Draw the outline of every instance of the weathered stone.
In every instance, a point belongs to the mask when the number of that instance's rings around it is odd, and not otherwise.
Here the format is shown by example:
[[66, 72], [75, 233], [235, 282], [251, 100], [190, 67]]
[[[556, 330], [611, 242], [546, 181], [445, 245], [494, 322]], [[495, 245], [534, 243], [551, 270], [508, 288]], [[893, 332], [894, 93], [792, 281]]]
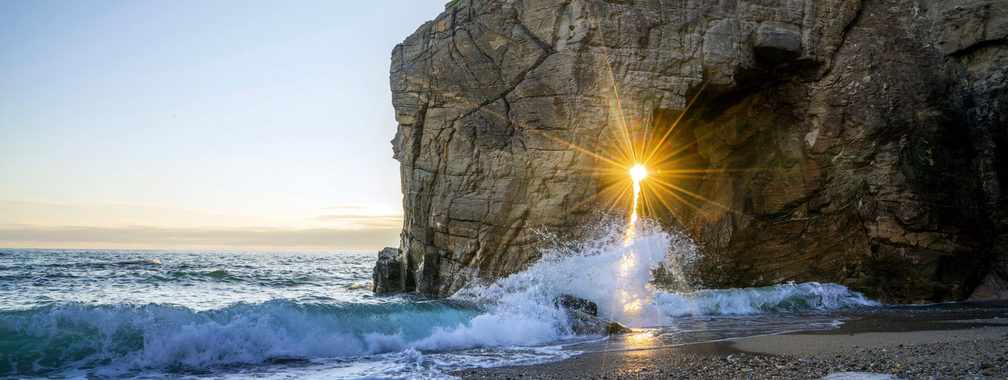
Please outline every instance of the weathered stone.
[[632, 332], [629, 328], [615, 321], [608, 321], [602, 318], [597, 315], [597, 305], [593, 302], [580, 298], [564, 294], [557, 297], [554, 301], [555, 305], [566, 312], [569, 325], [571, 329], [575, 334], [582, 335], [611, 335], [622, 334]]
[[[1008, 141], [1008, 0], [829, 0], [735, 1], [462, 0], [393, 49], [390, 78], [398, 128], [392, 147], [401, 165], [405, 218], [401, 244], [404, 284], [426, 294], [447, 296], [476, 278], [495, 279], [520, 270], [539, 257], [538, 230], [578, 239], [587, 218], [606, 208], [616, 197], [596, 195], [617, 179], [590, 174], [617, 167], [596, 155], [614, 158], [626, 140], [663, 135], [696, 93], [704, 91], [654, 156], [672, 158], [647, 162], [655, 172], [689, 168], [700, 173], [664, 179], [682, 190], [655, 191], [662, 200], [644, 217], [685, 228], [706, 255], [696, 272], [707, 287], [761, 286], [786, 281], [836, 282], [886, 301], [931, 301], [967, 298], [991, 269], [1008, 274]], [[615, 209], [626, 211], [628, 196]]]
[[554, 301], [555, 305], [566, 310], [577, 311], [583, 312], [593, 316], [598, 316], [597, 305], [593, 302], [580, 298], [564, 294], [565, 295], [558, 296]]
[[801, 32], [798, 27], [786, 24], [773, 22], [765, 22], [760, 25], [756, 32], [755, 40], [753, 45], [757, 55], [763, 60], [772, 61], [783, 61], [797, 57], [801, 52]]
[[403, 291], [405, 287], [403, 283], [404, 277], [402, 276], [403, 266], [401, 262], [397, 260], [400, 250], [396, 248], [388, 247], [378, 252], [378, 257], [377, 262], [373, 270], [373, 277], [372, 290], [376, 293], [387, 293]]

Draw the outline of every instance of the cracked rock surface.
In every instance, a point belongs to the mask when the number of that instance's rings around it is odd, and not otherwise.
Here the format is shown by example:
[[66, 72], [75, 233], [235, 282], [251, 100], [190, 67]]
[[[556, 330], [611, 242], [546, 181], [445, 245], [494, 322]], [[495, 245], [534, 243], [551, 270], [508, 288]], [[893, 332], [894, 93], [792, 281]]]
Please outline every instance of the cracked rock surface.
[[977, 298], [1006, 297], [1008, 225], [1005, 188], [1008, 183], [1008, 92], [1008, 0], [791, 0], [685, 0], [461, 0], [393, 49], [390, 78], [398, 128], [392, 143], [401, 170], [405, 217], [399, 253], [399, 290], [445, 297], [473, 281], [492, 280], [520, 270], [539, 257], [539, 230], [574, 238], [604, 203], [599, 195], [612, 180], [588, 173], [614, 165], [592, 153], [617, 151], [629, 133], [636, 138], [664, 134], [696, 93], [700, 97], [656, 154], [671, 157], [651, 169], [692, 169], [700, 173], [679, 179], [679, 197], [658, 192], [668, 206], [655, 209], [648, 217], [686, 230], [706, 256], [694, 273], [704, 287], [751, 287], [791, 281], [835, 282], [887, 302], [966, 299], [978, 289]]

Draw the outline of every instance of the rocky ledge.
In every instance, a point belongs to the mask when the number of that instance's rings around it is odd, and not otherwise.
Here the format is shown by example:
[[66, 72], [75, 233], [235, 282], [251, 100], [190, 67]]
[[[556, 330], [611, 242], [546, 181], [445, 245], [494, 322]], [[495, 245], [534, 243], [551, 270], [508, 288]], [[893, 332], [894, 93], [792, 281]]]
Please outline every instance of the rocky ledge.
[[[965, 300], [979, 287], [978, 297], [1004, 297], [1008, 266], [1006, 203], [1008, 110], [1008, 0], [918, 0], [665, 1], [653, 0], [460, 0], [393, 49], [390, 78], [398, 128], [393, 143], [394, 157], [400, 162], [405, 216], [400, 250], [394, 251], [386, 273], [396, 278], [385, 291], [411, 291], [445, 297], [477, 278], [494, 279], [518, 271], [539, 257], [537, 229], [573, 238], [608, 200], [597, 196], [613, 179], [589, 173], [614, 166], [594, 153], [617, 151], [628, 137], [670, 135], [655, 155], [672, 158], [651, 169], [695, 169], [677, 180], [675, 195], [662, 193], [664, 207], [647, 217], [688, 231], [705, 255], [695, 274], [706, 287], [747, 287], [791, 281], [835, 282], [883, 301]], [[671, 124], [698, 93], [697, 100], [670, 134]], [[616, 209], [629, 208], [625, 197]]]

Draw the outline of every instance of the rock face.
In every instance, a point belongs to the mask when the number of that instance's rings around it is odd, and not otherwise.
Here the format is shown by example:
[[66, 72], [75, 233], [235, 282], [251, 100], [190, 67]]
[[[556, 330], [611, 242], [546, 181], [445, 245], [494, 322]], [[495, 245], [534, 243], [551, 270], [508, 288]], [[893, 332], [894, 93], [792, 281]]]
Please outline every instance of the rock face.
[[[628, 140], [645, 141], [655, 150], [649, 171], [692, 170], [691, 174], [665, 177], [676, 189], [644, 191], [656, 207], [645, 210], [646, 217], [686, 229], [707, 257], [697, 270], [705, 287], [759, 286], [789, 281], [835, 282], [883, 301], [963, 300], [982, 282], [1001, 285], [1008, 274], [1008, 225], [1005, 187], [1008, 183], [1008, 78], [1008, 0], [791, 0], [662, 1], [658, 0], [461, 0], [393, 49], [390, 80], [399, 128], [393, 141], [394, 156], [401, 164], [405, 216], [400, 255], [402, 289], [444, 297], [477, 278], [494, 279], [519, 270], [538, 258], [536, 229], [576, 236], [588, 219], [617, 199], [605, 190], [615, 179], [592, 174], [632, 162], [615, 154]], [[617, 211], [629, 208], [627, 196], [615, 203]], [[692, 97], [699, 93], [696, 103], [683, 114]], [[683, 120], [672, 130], [672, 121], [684, 114]], [[670, 136], [659, 146], [657, 136]]]

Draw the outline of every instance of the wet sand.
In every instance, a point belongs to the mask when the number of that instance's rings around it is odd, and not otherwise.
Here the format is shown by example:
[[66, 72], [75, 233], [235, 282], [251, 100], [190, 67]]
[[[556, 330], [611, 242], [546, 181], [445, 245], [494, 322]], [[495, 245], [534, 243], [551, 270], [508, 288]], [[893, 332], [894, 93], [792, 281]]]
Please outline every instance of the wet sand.
[[[587, 353], [559, 362], [536, 365], [460, 371], [453, 374], [468, 379], [642, 379], [665, 378], [679, 379], [794, 378], [819, 378], [830, 376], [853, 379], [851, 373], [880, 377], [923, 379], [1008, 379], [1008, 303], [988, 303], [944, 306], [949, 310], [917, 314], [913, 308], [863, 317], [846, 323], [837, 329], [741, 338], [719, 342], [692, 344], [670, 347]], [[616, 339], [633, 339], [632, 335]]]

